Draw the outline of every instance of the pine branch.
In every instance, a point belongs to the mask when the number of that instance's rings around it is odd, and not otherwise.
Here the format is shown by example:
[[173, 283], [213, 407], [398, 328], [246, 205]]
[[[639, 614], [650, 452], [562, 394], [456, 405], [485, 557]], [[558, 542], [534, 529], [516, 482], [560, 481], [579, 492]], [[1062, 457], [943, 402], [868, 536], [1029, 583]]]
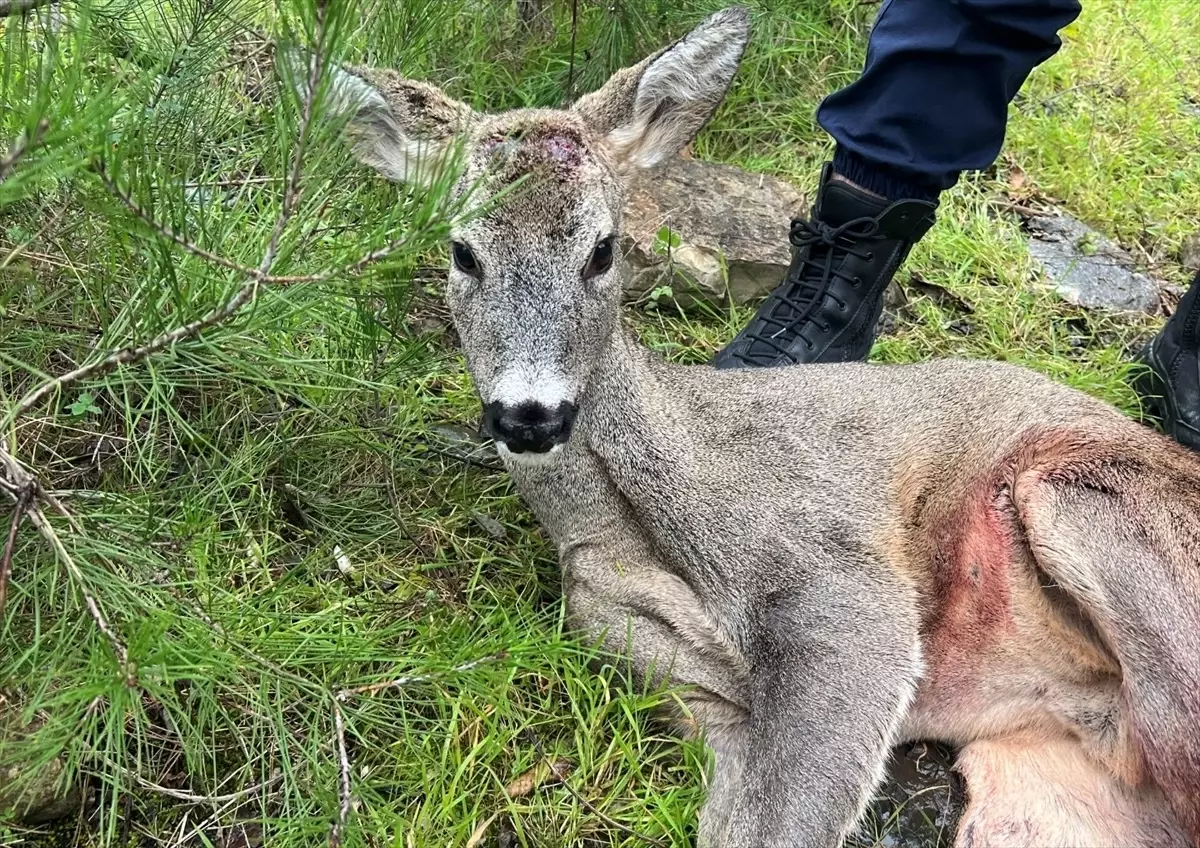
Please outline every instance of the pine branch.
[[301, 200], [303, 163], [313, 116], [313, 104], [324, 63], [323, 45], [326, 5], [322, 2], [317, 6], [316, 41], [306, 83], [298, 135], [284, 189], [281, 208], [258, 266], [252, 267], [228, 259], [198, 246], [190, 240], [159, 223], [116, 185], [100, 163], [96, 167], [97, 173], [108, 190], [129, 210], [158, 233], [191, 253], [219, 266], [242, 273], [247, 279], [225, 303], [191, 322], [174, 328], [141, 345], [122, 348], [97, 361], [84, 365], [46, 381], [26, 395], [6, 417], [5, 424], [9, 424], [70, 384], [109, 373], [121, 366], [135, 363], [184, 341], [197, 337], [205, 330], [224, 323], [255, 298], [263, 285], [322, 281], [346, 273], [355, 273], [405, 245], [407, 238], [402, 238], [369, 253], [350, 265], [310, 275], [272, 276], [270, 270], [277, 256], [279, 241]]
[[[224, 267], [243, 272], [248, 279], [225, 303], [199, 318], [161, 334], [147, 343], [118, 350], [99, 360], [48, 380], [26, 395], [6, 416], [3, 429], [7, 430], [17, 418], [71, 383], [108, 373], [123, 365], [137, 362], [228, 320], [255, 297], [267, 277], [276, 257], [279, 239], [300, 203], [304, 155], [313, 115], [313, 103], [323, 63], [326, 3], [318, 2], [313, 63], [307, 81], [297, 142], [284, 188], [281, 210], [257, 268], [249, 268], [217, 256], [194, 245], [164, 227], [153, 225], [157, 231], [189, 250]], [[88, 587], [86, 579], [42, 509], [43, 502], [65, 517], [74, 534], [84, 536], [82, 529], [58, 499], [44, 488], [33, 473], [24, 468], [7, 447], [0, 447], [0, 464], [5, 468], [9, 492], [20, 502], [20, 492], [29, 491], [32, 496], [25, 508], [25, 513], [54, 551], [83, 595], [88, 610], [97, 627], [109, 641], [130, 687], [137, 685], [126, 648]], [[6, 177], [20, 158], [41, 140], [49, 124], [43, 120], [31, 138], [19, 140], [0, 162], [0, 178]], [[118, 198], [145, 221], [153, 223], [128, 196], [116, 190]], [[103, 172], [101, 177], [111, 191], [117, 187]]]

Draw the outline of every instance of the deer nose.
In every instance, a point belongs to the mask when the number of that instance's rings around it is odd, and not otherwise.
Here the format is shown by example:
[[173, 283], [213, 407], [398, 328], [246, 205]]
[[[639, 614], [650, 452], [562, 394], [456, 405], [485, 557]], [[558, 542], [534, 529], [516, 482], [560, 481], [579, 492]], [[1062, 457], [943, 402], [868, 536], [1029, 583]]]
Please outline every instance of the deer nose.
[[562, 402], [552, 409], [537, 401], [526, 401], [515, 405], [498, 402], [489, 402], [484, 411], [485, 427], [492, 437], [514, 453], [545, 453], [555, 446], [567, 442], [577, 413], [577, 406], [569, 402]]

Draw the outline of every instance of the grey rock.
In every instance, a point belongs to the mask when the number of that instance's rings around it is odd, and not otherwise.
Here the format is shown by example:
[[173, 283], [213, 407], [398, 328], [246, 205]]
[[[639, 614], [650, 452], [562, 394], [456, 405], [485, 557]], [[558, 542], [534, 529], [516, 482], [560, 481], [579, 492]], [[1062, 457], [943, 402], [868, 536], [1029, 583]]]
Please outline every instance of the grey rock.
[[728, 297], [742, 304], [765, 294], [781, 281], [790, 260], [789, 228], [791, 219], [806, 213], [806, 204], [801, 194], [785, 181], [766, 175], [748, 173], [735, 167], [679, 157], [639, 175], [630, 187], [625, 213], [622, 247], [628, 264], [627, 295], [636, 301], [661, 286], [670, 286], [677, 300], [684, 303], [699, 301], [723, 305]]
[[1181, 246], [1179, 259], [1184, 268], [1191, 272], [1200, 272], [1200, 231], [1186, 238], [1185, 238]]
[[254, 822], [236, 823], [228, 830], [222, 844], [222, 848], [260, 848], [264, 843], [261, 824]]
[[483, 438], [478, 430], [451, 424], [441, 424], [431, 427], [431, 432], [441, 444], [439, 448], [440, 452], [473, 464], [500, 469], [499, 459], [493, 443]]
[[60, 792], [58, 782], [63, 770], [62, 762], [56, 759], [49, 762], [34, 775], [24, 775], [22, 766], [16, 765], [0, 770], [0, 816], [12, 813], [19, 822], [27, 826], [35, 826], [55, 821], [76, 813], [84, 802], [83, 793], [76, 784]]
[[472, 520], [494, 541], [500, 542], [506, 540], [508, 534], [504, 526], [497, 519], [478, 511], [472, 510], [470, 513]]
[[1156, 312], [1159, 306], [1159, 284], [1147, 275], [1134, 270], [1135, 263], [1132, 257], [1118, 245], [1070, 215], [1061, 214], [1057, 216], [1033, 217], [1027, 223], [1032, 236], [1029, 242], [1030, 253], [1042, 268], [1049, 282], [1059, 295], [1069, 302], [1083, 307], [1118, 312]]

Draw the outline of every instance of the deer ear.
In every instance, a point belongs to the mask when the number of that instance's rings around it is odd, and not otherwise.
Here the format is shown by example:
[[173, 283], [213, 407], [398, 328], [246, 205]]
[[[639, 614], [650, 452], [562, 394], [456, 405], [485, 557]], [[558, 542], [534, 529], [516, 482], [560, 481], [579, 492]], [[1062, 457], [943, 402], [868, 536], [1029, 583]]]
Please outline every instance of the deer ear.
[[[394, 71], [352, 66], [336, 66], [329, 70], [329, 92], [325, 101], [326, 116], [346, 120], [345, 134], [356, 157], [390, 180], [427, 186], [434, 178], [453, 139], [467, 128], [474, 114], [470, 107], [449, 97], [436, 86], [404, 78]], [[281, 54], [281, 60], [288, 64], [287, 78], [301, 92], [306, 85], [311, 57], [295, 49]]]
[[616, 72], [602, 88], [579, 99], [573, 107], [604, 138], [611, 154], [622, 169], [648, 168], [683, 149], [709, 120], [729, 88], [749, 38], [749, 15], [743, 7], [731, 7], [710, 16], [688, 35], [636, 65]]

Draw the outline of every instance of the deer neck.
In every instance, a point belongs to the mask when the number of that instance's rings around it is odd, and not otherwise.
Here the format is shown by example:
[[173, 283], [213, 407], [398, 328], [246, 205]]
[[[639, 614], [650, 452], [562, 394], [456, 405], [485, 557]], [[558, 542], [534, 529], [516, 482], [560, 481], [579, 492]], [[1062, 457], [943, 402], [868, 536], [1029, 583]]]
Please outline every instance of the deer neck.
[[638, 424], [645, 418], [642, 408], [653, 405], [641, 396], [643, 391], [655, 392], [643, 358], [646, 353], [617, 326], [597, 360], [591, 385], [582, 400], [573, 436], [560, 452], [538, 463], [509, 462], [509, 470], [522, 495], [560, 548], [602, 539], [610, 543], [614, 537], [628, 533], [632, 505], [608, 467], [608, 457], [630, 439], [637, 444], [639, 455], [654, 454], [653, 446], [644, 443], [652, 434], [642, 434]]
[[711, 545], [730, 545], [728, 515], [713, 523], [713, 510], [724, 511], [709, 487], [704, 485], [688, 428], [691, 419], [678, 387], [684, 370], [667, 364], [646, 349], [620, 325], [597, 361], [587, 394], [583, 397], [575, 434], [562, 453], [543, 466], [520, 466], [513, 468], [514, 480], [562, 553], [573, 546], [599, 541], [622, 548], [622, 538], [635, 535], [664, 558], [664, 564], [699, 589], [720, 589], [726, 579], [712, 571], [712, 564], [723, 560]]

